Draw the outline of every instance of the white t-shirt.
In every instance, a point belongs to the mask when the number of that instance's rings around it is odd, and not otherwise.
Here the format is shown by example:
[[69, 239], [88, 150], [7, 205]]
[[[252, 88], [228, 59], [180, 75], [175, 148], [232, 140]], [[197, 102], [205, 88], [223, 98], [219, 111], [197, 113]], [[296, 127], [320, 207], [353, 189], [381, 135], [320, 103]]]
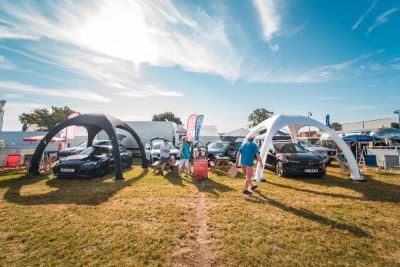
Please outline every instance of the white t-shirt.
[[172, 146], [169, 142], [166, 146], [163, 142], [160, 147], [160, 157], [164, 158], [168, 158], [170, 157], [170, 153], [167, 153], [163, 151], [165, 150], [170, 150], [174, 148]]

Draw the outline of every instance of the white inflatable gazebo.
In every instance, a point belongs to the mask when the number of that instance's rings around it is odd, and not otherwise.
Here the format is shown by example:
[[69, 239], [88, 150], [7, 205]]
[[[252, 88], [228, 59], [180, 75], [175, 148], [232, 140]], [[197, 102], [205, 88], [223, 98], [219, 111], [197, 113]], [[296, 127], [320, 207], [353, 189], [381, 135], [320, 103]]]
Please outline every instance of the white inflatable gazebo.
[[347, 145], [332, 129], [317, 121], [308, 117], [295, 115], [276, 115], [262, 122], [248, 132], [247, 138], [251, 136], [255, 137], [259, 136], [261, 131], [266, 130], [264, 141], [260, 149], [263, 165], [257, 164], [256, 178], [259, 183], [263, 177], [263, 172], [267, 156], [267, 151], [272, 141], [273, 136], [282, 128], [287, 127], [291, 136], [293, 142], [297, 142], [297, 136], [298, 132], [302, 127], [307, 126], [315, 127], [323, 131], [329, 135], [332, 140], [334, 140], [339, 147], [343, 152], [347, 160], [351, 174], [351, 179], [358, 181], [364, 181], [364, 178], [361, 174], [355, 158], [349, 147]]

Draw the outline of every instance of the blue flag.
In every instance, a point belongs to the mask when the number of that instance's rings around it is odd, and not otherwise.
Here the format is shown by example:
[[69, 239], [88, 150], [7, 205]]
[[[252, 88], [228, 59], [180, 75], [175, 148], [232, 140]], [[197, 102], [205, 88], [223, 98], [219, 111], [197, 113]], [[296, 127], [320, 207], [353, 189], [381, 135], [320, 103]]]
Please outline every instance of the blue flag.
[[326, 116], [326, 126], [331, 127], [330, 120], [330, 116], [328, 113]]
[[203, 122], [204, 116], [205, 115], [199, 115], [196, 120], [195, 127], [195, 139], [194, 137], [195, 142], [198, 142], [200, 137], [200, 130]]

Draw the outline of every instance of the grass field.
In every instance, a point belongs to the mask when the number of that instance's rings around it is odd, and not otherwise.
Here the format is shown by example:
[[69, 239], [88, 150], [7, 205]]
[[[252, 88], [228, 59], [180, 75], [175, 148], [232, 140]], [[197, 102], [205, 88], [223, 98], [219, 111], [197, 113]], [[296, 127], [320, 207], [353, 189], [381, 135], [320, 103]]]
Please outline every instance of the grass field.
[[114, 182], [111, 174], [103, 178], [84, 180], [61, 180], [51, 176], [29, 177], [22, 174], [9, 175], [0, 177], [0, 266], [170, 266], [258, 266], [262, 265], [377, 266], [400, 266], [400, 174], [369, 172], [367, 183], [354, 183], [335, 166], [328, 168], [328, 175], [322, 179], [282, 179], [266, 171], [267, 183], [261, 183], [259, 192], [252, 197], [245, 197], [241, 194], [243, 179], [239, 177], [234, 179], [228, 178], [222, 172], [211, 174], [208, 180], [194, 183], [191, 177], [178, 178], [173, 175], [157, 176], [136, 166], [123, 174], [126, 180]]

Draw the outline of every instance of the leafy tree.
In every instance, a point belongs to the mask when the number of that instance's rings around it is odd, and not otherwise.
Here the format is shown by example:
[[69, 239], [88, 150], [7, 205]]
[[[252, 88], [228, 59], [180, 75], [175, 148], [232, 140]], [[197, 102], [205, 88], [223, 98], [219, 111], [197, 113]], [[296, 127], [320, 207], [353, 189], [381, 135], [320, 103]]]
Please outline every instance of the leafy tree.
[[175, 116], [174, 113], [170, 112], [163, 112], [165, 113], [155, 114], [153, 116], [152, 121], [170, 121], [174, 122], [178, 124], [182, 124], [182, 122], [180, 118]]
[[340, 131], [342, 129], [342, 125], [337, 122], [334, 122], [330, 125], [332, 126], [330, 127], [336, 131]]
[[59, 123], [67, 119], [70, 114], [74, 112], [73, 110], [66, 106], [62, 107], [56, 107], [52, 106], [50, 110], [43, 108], [35, 109], [29, 113], [22, 113], [19, 117], [20, 122], [25, 126], [25, 129], [31, 125], [36, 124], [39, 131], [48, 131]]
[[249, 124], [247, 125], [250, 127], [254, 127], [256, 126], [263, 121], [273, 116], [274, 112], [268, 110], [264, 108], [260, 108], [256, 109], [249, 115], [248, 120]]
[[392, 128], [400, 129], [399, 124], [400, 123], [392, 122], [391, 125]]

